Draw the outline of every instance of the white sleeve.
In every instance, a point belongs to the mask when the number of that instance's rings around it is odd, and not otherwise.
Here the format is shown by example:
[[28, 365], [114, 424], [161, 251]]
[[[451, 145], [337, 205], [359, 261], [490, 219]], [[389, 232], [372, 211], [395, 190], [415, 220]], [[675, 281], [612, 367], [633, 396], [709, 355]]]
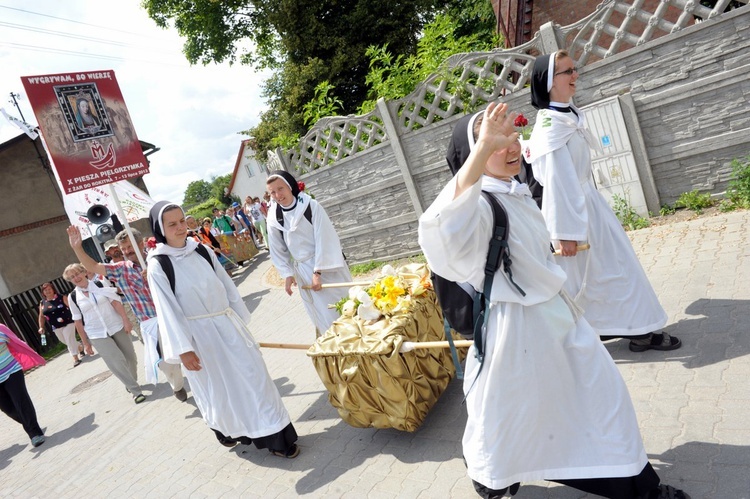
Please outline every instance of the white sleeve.
[[477, 182], [455, 199], [456, 181], [455, 176], [441, 192], [433, 203], [419, 219], [418, 236], [420, 245], [431, 269], [441, 276], [449, 280], [459, 282], [470, 282], [477, 290], [483, 280], [483, 272], [493, 224], [493, 216], [490, 205], [481, 198], [481, 182]]
[[311, 203], [312, 209], [312, 219], [315, 250], [315, 255], [314, 270], [323, 270], [346, 267], [339, 238], [331, 221], [323, 207], [318, 203], [313, 200]]
[[273, 227], [268, 227], [269, 249], [273, 265], [275, 266], [281, 278], [285, 278], [294, 275], [294, 271], [291, 262], [291, 255], [285, 242], [281, 231]]
[[562, 147], [541, 157], [534, 162], [533, 167], [534, 174], [543, 186], [542, 212], [552, 240], [587, 241], [588, 214], [586, 208], [585, 196], [579, 182], [571, 156], [567, 147]]
[[72, 297], [73, 293], [77, 292], [75, 288], [69, 295], [69, 308], [71, 312], [72, 319], [75, 321], [84, 319], [83, 318], [81, 311], [76, 302]]
[[179, 355], [190, 351], [195, 351], [192, 342], [191, 330], [184, 312], [170, 286], [169, 281], [158, 260], [153, 258], [148, 264], [147, 279], [156, 309], [161, 343], [162, 355], [167, 362], [180, 362]]

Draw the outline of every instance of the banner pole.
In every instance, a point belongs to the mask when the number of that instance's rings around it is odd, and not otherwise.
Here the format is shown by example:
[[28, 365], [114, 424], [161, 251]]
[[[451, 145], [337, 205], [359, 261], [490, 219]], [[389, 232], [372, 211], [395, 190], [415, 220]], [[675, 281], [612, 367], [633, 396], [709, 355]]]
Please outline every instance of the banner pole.
[[102, 249], [101, 243], [94, 234], [91, 230], [91, 223], [87, 223], [86, 226], [88, 232], [90, 236], [100, 258], [102, 263], [106, 261], [106, 257]]
[[[139, 246], [136, 241], [126, 216], [125, 216], [114, 186], [114, 182], [109, 184], [107, 184], [112, 198], [115, 204], [118, 217], [120, 218], [132, 244], [142, 269], [146, 269], [146, 264]], [[119, 182], [127, 182], [127, 180], [123, 180]]]

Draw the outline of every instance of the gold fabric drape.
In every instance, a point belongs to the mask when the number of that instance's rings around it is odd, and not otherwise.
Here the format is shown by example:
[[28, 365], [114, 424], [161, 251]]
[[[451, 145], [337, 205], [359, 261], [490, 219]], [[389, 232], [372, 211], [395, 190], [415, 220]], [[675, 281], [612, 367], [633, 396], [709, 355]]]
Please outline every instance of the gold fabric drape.
[[[350, 318], [340, 317], [322, 337], [307, 351], [318, 373], [329, 392], [329, 401], [338, 411], [342, 419], [353, 427], [393, 428], [404, 431], [414, 431], [419, 427], [456, 372], [449, 348], [436, 348], [399, 353], [403, 341], [417, 342], [445, 340], [442, 312], [432, 289], [428, 289], [424, 294], [412, 298], [411, 310], [399, 312], [389, 317], [382, 317], [377, 322], [365, 321], [356, 316]], [[411, 287], [430, 275], [425, 264], [410, 264], [399, 269], [399, 276]]]

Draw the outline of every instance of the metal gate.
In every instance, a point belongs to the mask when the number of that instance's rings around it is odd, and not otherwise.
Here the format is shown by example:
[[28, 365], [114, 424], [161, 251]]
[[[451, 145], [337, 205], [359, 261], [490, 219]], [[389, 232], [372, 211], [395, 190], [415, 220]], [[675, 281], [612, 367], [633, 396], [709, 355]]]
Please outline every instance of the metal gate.
[[630, 139], [628, 134], [619, 99], [615, 96], [582, 108], [586, 112], [587, 126], [599, 142], [603, 152], [592, 150], [592, 167], [594, 178], [597, 188], [612, 207], [614, 195], [626, 200], [631, 207], [642, 217], [648, 216], [648, 210]]
[[[47, 345], [42, 347], [38, 330], [38, 322], [39, 306], [42, 298], [39, 286], [2, 300], [2, 307], [0, 307], [0, 314], [4, 323], [30, 346], [40, 354], [47, 351], [59, 343], [57, 338], [48, 324], [45, 325]], [[66, 294], [73, 290], [73, 285], [60, 277], [51, 281], [59, 294]]]

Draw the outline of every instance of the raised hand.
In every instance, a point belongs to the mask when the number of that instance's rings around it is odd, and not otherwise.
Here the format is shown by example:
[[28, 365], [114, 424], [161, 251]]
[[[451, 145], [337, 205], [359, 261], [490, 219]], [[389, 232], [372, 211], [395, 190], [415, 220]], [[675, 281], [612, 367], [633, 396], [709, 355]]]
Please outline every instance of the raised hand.
[[80, 230], [77, 226], [72, 225], [67, 228], [67, 232], [69, 240], [69, 243], [72, 248], [82, 247], [82, 242], [83, 240], [81, 235]]

